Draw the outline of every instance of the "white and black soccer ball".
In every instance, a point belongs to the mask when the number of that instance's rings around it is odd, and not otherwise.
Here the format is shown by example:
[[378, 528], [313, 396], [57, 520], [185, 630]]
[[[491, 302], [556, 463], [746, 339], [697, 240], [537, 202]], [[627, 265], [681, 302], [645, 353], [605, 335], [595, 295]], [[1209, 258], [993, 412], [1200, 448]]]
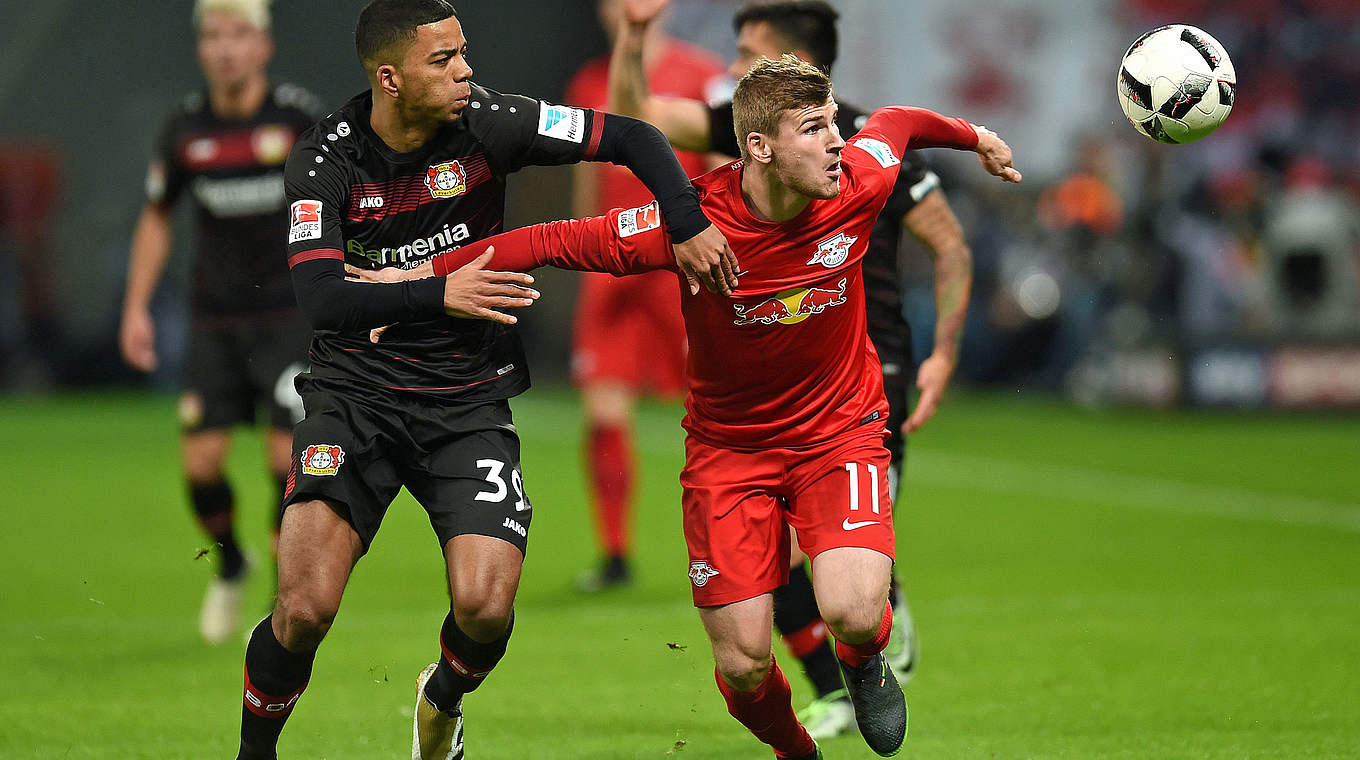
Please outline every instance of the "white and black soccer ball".
[[1237, 80], [1232, 63], [1223, 48], [1212, 36], [1193, 26], [1172, 24], [1149, 31], [1135, 40], [1123, 57], [1117, 80], [1117, 94], [1122, 111], [1137, 130], [1151, 139], [1170, 144], [1194, 142], [1210, 134], [1226, 119], [1234, 103]]

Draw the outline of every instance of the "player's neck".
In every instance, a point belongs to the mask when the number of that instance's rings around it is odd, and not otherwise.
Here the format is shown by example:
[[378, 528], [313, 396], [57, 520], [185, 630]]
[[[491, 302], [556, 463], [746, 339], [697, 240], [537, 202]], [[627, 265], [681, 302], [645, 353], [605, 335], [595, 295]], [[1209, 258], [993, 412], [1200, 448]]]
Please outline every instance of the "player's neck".
[[756, 218], [763, 221], [779, 223], [788, 221], [799, 215], [810, 203], [813, 199], [781, 183], [771, 166], [747, 162], [742, 169], [741, 184], [743, 198], [748, 209]]
[[209, 99], [213, 113], [222, 119], [247, 119], [256, 115], [262, 107], [268, 91], [268, 80], [264, 72], [246, 79], [235, 87], [209, 87]]
[[433, 122], [427, 123], [407, 118], [391, 98], [379, 97], [381, 93], [375, 92], [374, 102], [370, 117], [370, 125], [375, 133], [388, 147], [397, 152], [404, 153], [416, 150], [426, 144], [432, 138], [443, 124]]

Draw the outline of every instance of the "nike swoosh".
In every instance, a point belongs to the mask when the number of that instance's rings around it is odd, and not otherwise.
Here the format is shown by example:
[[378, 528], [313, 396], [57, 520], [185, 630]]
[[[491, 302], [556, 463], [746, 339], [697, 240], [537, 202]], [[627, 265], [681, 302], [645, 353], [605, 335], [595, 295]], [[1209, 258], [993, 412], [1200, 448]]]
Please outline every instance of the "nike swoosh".
[[852, 523], [846, 518], [843, 522], [842, 526], [844, 530], [849, 531], [868, 526], [877, 524], [877, 521], [865, 521]]

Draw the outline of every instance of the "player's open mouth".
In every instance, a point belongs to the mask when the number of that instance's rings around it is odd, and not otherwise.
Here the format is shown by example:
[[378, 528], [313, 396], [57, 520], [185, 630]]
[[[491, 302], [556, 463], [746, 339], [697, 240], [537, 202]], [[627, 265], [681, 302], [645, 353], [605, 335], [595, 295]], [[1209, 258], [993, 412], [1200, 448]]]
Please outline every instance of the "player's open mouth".
[[841, 163], [838, 161], [829, 166], [826, 170], [826, 174], [830, 178], [838, 180], [841, 176], [842, 172]]

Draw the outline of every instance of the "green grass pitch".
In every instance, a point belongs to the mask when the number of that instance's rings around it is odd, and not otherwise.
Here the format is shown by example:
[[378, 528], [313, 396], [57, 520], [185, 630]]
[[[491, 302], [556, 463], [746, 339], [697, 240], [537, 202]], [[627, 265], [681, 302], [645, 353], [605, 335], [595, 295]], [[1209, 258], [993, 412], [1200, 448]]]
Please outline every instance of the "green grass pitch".
[[[907, 688], [912, 726], [904, 758], [1240, 758], [1360, 758], [1360, 424], [1352, 417], [1081, 411], [1048, 401], [959, 394], [913, 442], [898, 518], [902, 574], [924, 643], [919, 675]], [[178, 471], [173, 399], [158, 396], [90, 395], [0, 402], [0, 758], [232, 758], [239, 725], [242, 643], [207, 649], [196, 637], [195, 614], [212, 560], [194, 558], [203, 541], [192, 528]], [[514, 403], [523, 439], [527, 488], [536, 508], [514, 639], [502, 666], [467, 703], [468, 756], [476, 760], [759, 758], [770, 756], [726, 713], [713, 685], [710, 654], [690, 601], [675, 479], [682, 460], [678, 406], [644, 406], [639, 415], [640, 503], [636, 529], [640, 583], [621, 593], [586, 599], [570, 590], [574, 575], [593, 558], [580, 466], [578, 405], [566, 392], [536, 390]], [[438, 549], [421, 510], [403, 495], [360, 568], [279, 748], [282, 758], [406, 758], [414, 675], [437, 654], [436, 634], [445, 606]], [[269, 490], [256, 437], [242, 433], [231, 462], [245, 540], [263, 555]], [[827, 758], [872, 758], [858, 736], [826, 742]], [[261, 572], [252, 581], [248, 613], [263, 617], [272, 582]], [[807, 685], [785, 654], [799, 707], [808, 698]]]

